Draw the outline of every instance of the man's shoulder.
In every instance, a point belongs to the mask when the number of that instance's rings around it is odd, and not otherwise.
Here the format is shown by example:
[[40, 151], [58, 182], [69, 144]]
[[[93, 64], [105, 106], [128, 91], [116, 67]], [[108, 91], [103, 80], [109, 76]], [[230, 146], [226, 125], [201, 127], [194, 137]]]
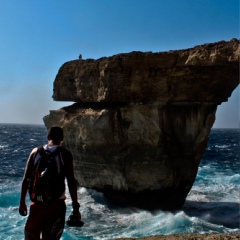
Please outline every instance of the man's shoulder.
[[63, 147], [59, 147], [61, 156], [61, 158], [65, 166], [69, 166], [69, 164], [72, 164], [73, 160], [73, 159], [72, 155], [70, 151]]
[[35, 155], [39, 150], [39, 147], [36, 147], [32, 149], [31, 154], [31, 155]]
[[72, 155], [70, 151], [64, 147], [60, 146], [59, 147], [60, 153], [63, 155], [67, 157], [68, 155], [68, 157], [72, 157]]

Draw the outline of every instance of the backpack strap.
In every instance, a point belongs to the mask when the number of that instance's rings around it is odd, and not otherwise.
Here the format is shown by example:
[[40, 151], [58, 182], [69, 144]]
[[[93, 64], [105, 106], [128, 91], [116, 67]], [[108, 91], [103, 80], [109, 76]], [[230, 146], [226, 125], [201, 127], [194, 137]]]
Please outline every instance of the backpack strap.
[[42, 155], [46, 154], [46, 151], [50, 152], [49, 153], [49, 154], [51, 157], [55, 157], [56, 155], [60, 153], [61, 147], [59, 146], [52, 152], [49, 151], [49, 150], [45, 150], [44, 147], [45, 146], [39, 146], [37, 150], [34, 154], [33, 157], [34, 161], [34, 165], [32, 166], [35, 166], [39, 159], [39, 158], [37, 159], [39, 153], [39, 157], [44, 156]]
[[[60, 153], [61, 149], [61, 147], [57, 146], [59, 147], [55, 147], [57, 148], [52, 152], [50, 154], [51, 157], [55, 157], [56, 156]], [[44, 151], [46, 151], [45, 148]], [[47, 151], [48, 151], [48, 150], [47, 149]]]
[[33, 169], [36, 163], [37, 163], [37, 159], [36, 159], [38, 154], [40, 154], [41, 157], [42, 153], [44, 150], [43, 146], [39, 146], [37, 150], [34, 154], [33, 157], [34, 160]]
[[41, 155], [45, 150], [43, 146], [39, 146], [38, 149], [38, 153]]
[[40, 148], [39, 146], [36, 154], [39, 153], [40, 155], [41, 156], [47, 152], [49, 153], [49, 156], [54, 157], [58, 154], [60, 153], [61, 147], [59, 146], [57, 146], [55, 150], [51, 152], [50, 150], [44, 149], [43, 145], [42, 147], [41, 145]]

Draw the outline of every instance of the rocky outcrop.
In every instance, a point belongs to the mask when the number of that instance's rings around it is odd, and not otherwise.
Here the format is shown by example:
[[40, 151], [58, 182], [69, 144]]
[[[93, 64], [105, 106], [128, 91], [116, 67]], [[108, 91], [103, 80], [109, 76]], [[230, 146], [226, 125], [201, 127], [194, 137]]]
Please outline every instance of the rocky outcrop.
[[76, 60], [65, 63], [60, 69], [54, 82], [54, 88], [53, 99], [59, 101], [75, 101], [73, 105], [55, 111], [51, 110], [49, 115], [44, 117], [44, 121], [47, 128], [57, 124], [63, 127], [65, 132], [64, 146], [73, 152], [76, 177], [80, 185], [88, 188], [92, 188], [103, 192], [110, 198], [120, 203], [131, 204], [141, 207], [159, 207], [167, 209], [181, 208], [195, 180], [199, 164], [207, 143], [209, 134], [215, 119], [215, 113], [218, 105], [227, 100], [239, 83], [239, 61], [240, 49], [238, 40], [234, 39], [228, 42], [223, 41], [194, 47], [190, 49], [157, 53], [147, 52], [134, 52], [97, 59]]

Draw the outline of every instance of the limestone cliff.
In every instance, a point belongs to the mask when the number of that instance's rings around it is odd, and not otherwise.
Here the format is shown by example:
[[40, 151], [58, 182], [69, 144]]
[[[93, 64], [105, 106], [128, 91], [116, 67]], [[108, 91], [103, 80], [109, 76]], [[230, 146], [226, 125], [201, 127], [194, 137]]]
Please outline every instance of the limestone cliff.
[[76, 177], [80, 185], [86, 187], [96, 189], [103, 192], [112, 199], [119, 202], [142, 207], [161, 207], [167, 209], [173, 209], [181, 207], [194, 182], [200, 161], [206, 147], [209, 133], [214, 122], [217, 106], [230, 97], [232, 92], [239, 85], [239, 61], [240, 49], [238, 40], [234, 39], [228, 42], [223, 41], [194, 47], [190, 49], [156, 53], [148, 52], [134, 52], [97, 59], [76, 60], [65, 63], [60, 69], [54, 82], [54, 88], [53, 99], [60, 101], [75, 101], [74, 105], [50, 112], [51, 113], [43, 118], [47, 128], [56, 124], [62, 126], [65, 132], [64, 146], [73, 152]]

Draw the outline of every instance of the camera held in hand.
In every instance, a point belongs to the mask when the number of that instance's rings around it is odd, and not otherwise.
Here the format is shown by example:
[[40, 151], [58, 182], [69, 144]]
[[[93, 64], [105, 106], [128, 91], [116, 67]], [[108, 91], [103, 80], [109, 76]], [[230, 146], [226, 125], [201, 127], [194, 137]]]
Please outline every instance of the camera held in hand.
[[80, 218], [72, 212], [69, 217], [67, 221], [67, 225], [70, 227], [82, 227], [84, 224], [84, 222], [78, 219]]

